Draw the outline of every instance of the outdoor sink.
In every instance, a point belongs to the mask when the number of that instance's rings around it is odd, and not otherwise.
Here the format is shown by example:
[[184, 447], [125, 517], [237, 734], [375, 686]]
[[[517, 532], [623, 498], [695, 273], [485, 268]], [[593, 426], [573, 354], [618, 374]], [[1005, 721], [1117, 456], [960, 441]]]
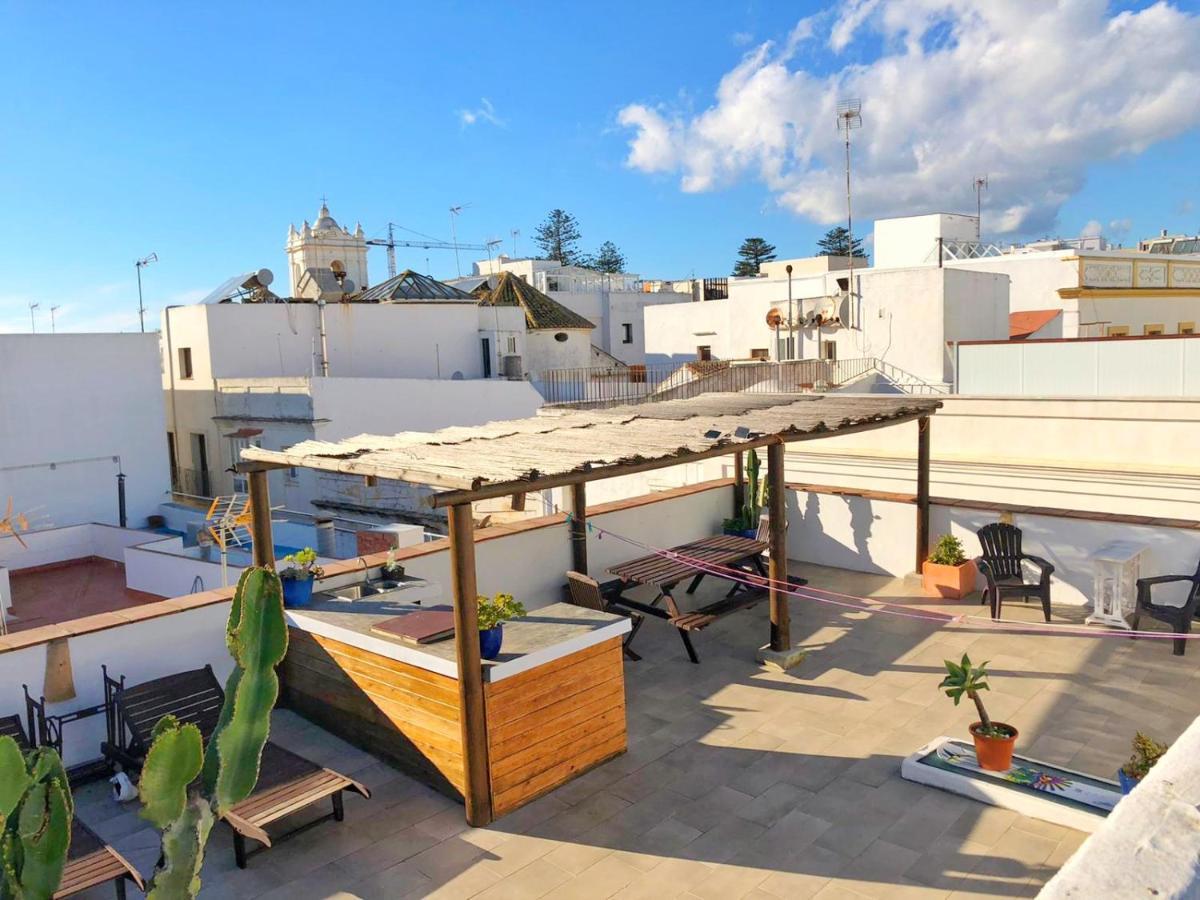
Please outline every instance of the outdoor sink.
[[367, 598], [372, 598], [380, 594], [388, 592], [391, 588], [386, 588], [376, 584], [364, 583], [336, 589], [330, 592], [339, 599], [356, 600]]

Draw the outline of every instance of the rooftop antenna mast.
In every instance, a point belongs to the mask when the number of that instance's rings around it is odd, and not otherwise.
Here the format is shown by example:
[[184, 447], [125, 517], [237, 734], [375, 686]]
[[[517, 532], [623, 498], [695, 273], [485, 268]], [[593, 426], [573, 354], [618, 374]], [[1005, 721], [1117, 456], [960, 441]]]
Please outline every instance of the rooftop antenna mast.
[[462, 276], [459, 252], [456, 234], [456, 220], [463, 210], [471, 205], [469, 203], [450, 207], [449, 209], [451, 230], [452, 234], [452, 243], [454, 244], [456, 264], [456, 269], [458, 277]]
[[851, 131], [862, 127], [861, 100], [857, 98], [839, 100], [837, 107], [837, 128], [844, 133], [846, 185], [847, 221], [847, 250], [849, 258], [848, 285], [850, 296], [854, 293], [853, 273], [854, 263], [854, 240], [852, 222], [851, 163]]
[[985, 173], [985, 175], [974, 178], [973, 186], [976, 194], [977, 202], [977, 240], [981, 241], [982, 237], [981, 232], [981, 202], [982, 192], [988, 189], [988, 177]]
[[510, 233], [513, 241], [513, 257], [515, 260], [518, 256], [517, 251], [517, 239], [520, 234], [520, 229], [513, 228]]
[[141, 272], [143, 268], [153, 262], [158, 261], [157, 253], [153, 252], [146, 256], [134, 262], [137, 274], [137, 278], [139, 299], [139, 314], [140, 332], [145, 333], [144, 320], [144, 314], [145, 310], [142, 295], [142, 287]]
[[36, 333], [35, 309], [36, 310], [40, 308], [40, 303], [34, 303], [32, 301], [29, 305], [31, 320], [31, 329], [32, 333]]
[[61, 308], [61, 305], [55, 305], [50, 307], [51, 322], [52, 328], [52, 333], [56, 333], [55, 316], [56, 311]]

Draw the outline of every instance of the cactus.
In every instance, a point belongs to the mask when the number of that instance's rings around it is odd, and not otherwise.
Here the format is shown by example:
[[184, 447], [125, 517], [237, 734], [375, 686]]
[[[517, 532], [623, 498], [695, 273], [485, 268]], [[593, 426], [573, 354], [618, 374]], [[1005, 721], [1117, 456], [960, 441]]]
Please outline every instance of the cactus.
[[223, 707], [206, 749], [198, 728], [167, 715], [156, 725], [138, 789], [143, 803], [142, 815], [162, 830], [162, 854], [146, 893], [151, 900], [174, 900], [196, 896], [200, 889], [200, 874], [206, 842], [214, 820], [250, 795], [257, 781], [262, 751], [268, 738], [271, 711], [279, 693], [275, 669], [287, 651], [287, 632], [280, 579], [272, 569], [257, 567], [245, 570], [234, 594], [226, 635], [227, 645], [236, 665], [227, 682]]
[[41, 748], [24, 755], [14, 740], [6, 736], [0, 738], [0, 899], [5, 900], [49, 900], [60, 883], [68, 854], [74, 810], [66, 773], [58, 754], [53, 749]]
[[752, 449], [747, 454], [745, 470], [747, 483], [744, 498], [743, 508], [746, 527], [751, 529], [757, 528], [765, 495], [765, 479], [760, 478], [761, 464], [756, 450]]

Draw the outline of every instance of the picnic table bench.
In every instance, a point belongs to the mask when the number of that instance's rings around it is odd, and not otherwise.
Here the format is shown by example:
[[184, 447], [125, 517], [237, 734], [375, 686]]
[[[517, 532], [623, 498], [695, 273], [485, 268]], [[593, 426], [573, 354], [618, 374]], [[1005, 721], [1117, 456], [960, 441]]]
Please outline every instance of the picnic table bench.
[[[698, 663], [699, 659], [690, 637], [690, 632], [702, 630], [727, 615], [756, 604], [768, 596], [767, 572], [762, 561], [769, 544], [765, 541], [732, 535], [719, 535], [702, 539], [612, 566], [608, 571], [618, 578], [601, 586], [611, 608], [626, 610], [636, 618], [626, 644], [630, 643], [646, 616], [664, 619], [677, 630], [691, 662]], [[714, 567], [720, 566], [739, 570], [751, 584], [745, 584], [740, 577], [723, 598], [694, 610], [684, 611], [680, 609], [673, 594], [675, 586], [684, 579], [692, 578], [686, 593], [693, 593], [706, 575], [730, 579], [738, 576], [715, 573], [696, 568], [698, 563]], [[625, 597], [620, 589], [627, 584], [654, 585], [658, 590], [658, 596], [649, 604]], [[791, 583], [802, 584], [804, 579], [788, 578]]]

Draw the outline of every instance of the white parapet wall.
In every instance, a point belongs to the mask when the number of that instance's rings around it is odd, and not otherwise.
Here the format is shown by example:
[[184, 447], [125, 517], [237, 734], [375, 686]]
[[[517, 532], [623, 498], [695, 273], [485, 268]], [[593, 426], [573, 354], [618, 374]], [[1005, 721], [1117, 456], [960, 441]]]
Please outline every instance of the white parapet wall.
[[1101, 898], [1154, 898], [1158, 900], [1181, 900], [1200, 896], [1200, 719], [1195, 720], [1132, 793], [1121, 800], [1102, 826], [1086, 841], [1039, 893], [1040, 900], [1097, 900]]
[[123, 562], [125, 548], [152, 540], [160, 536], [153, 532], [95, 523], [87, 523], [59, 528], [50, 528], [20, 533], [24, 545], [11, 536], [0, 537], [0, 565], [14, 571], [93, 557]]

